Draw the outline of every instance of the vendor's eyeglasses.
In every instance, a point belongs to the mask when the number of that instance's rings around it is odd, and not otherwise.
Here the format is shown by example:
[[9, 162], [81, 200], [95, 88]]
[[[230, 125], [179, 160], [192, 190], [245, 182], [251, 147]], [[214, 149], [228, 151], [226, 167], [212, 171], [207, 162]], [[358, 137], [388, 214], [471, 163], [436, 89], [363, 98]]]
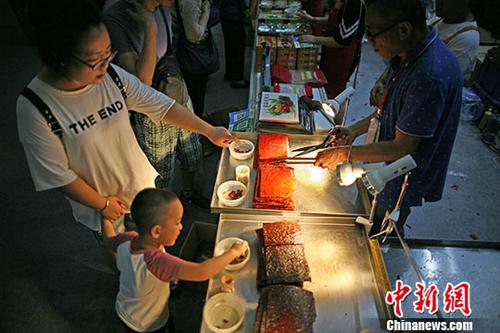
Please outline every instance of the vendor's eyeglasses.
[[94, 64], [91, 64], [73, 55], [71, 56], [80, 63], [92, 69], [92, 70], [96, 70], [96, 69], [104, 66], [108, 64], [113, 60], [117, 53], [117, 51], [113, 51], [109, 56], [105, 58], [100, 60]]
[[365, 32], [367, 38], [375, 38], [389, 31], [395, 27], [399, 24], [407, 20], [401, 20], [380, 31], [373, 33], [375, 32], [372, 32], [367, 28]]

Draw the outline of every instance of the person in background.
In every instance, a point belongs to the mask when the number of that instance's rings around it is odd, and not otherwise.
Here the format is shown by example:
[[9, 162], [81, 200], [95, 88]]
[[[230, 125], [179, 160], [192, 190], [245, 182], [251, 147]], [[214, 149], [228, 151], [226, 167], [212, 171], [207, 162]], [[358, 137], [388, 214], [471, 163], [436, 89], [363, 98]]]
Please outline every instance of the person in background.
[[[99, 10], [90, 2], [83, 0], [33, 1], [30, 13], [37, 33], [38, 51], [44, 66], [27, 87], [45, 103], [60, 127], [60, 137], [53, 131], [39, 109], [24, 94], [17, 98], [17, 116], [18, 134], [24, 150], [36, 190], [56, 189], [69, 199], [75, 219], [99, 235], [102, 217], [113, 222], [118, 230], [124, 230], [123, 217], [130, 205], [132, 198], [143, 188], [155, 186], [155, 180], [158, 175], [139, 146], [130, 123], [128, 110], [146, 114], [157, 122], [163, 121], [205, 135], [215, 144], [226, 148], [234, 138], [224, 127], [213, 127], [167, 96], [144, 84], [136, 77], [117, 66], [109, 64], [117, 53], [112, 49], [110, 39]], [[109, 72], [111, 66], [126, 91], [125, 97]]]
[[[479, 44], [480, 38], [478, 28], [469, 7], [469, 0], [436, 0], [436, 14], [440, 17], [431, 24], [437, 31], [439, 36], [456, 57], [460, 66], [465, 82], [469, 80], [475, 65], [479, 49]], [[387, 68], [377, 80], [372, 89], [370, 95], [370, 104], [376, 106], [383, 93], [385, 80], [389, 68]]]
[[[347, 127], [338, 127], [340, 134], [334, 137], [335, 147], [319, 152], [314, 165], [334, 169], [339, 164], [347, 161], [388, 162], [396, 160], [408, 154], [412, 155], [417, 165], [410, 175], [406, 194], [402, 203], [398, 223], [399, 230], [403, 232], [403, 225], [410, 212], [410, 207], [421, 206], [423, 202], [435, 202], [441, 199], [452, 149], [456, 134], [460, 115], [463, 78], [456, 58], [439, 37], [435, 29], [429, 30], [426, 23], [425, 8], [421, 0], [366, 0], [367, 11], [366, 18], [366, 34], [374, 49], [383, 59], [391, 61], [384, 93], [385, 97], [380, 100], [378, 107], [380, 111]], [[378, 233], [386, 210], [394, 209], [401, 189], [403, 177], [399, 177], [388, 183], [383, 191], [377, 196], [378, 206], [371, 235]], [[377, 124], [372, 118], [378, 119], [380, 123], [380, 136], [378, 142], [352, 146], [353, 140], [369, 130], [370, 124]]]
[[440, 37], [457, 58], [465, 80], [469, 79], [472, 73], [478, 55], [480, 38], [478, 27], [469, 7], [469, 0], [436, 0], [436, 14], [441, 18], [437, 22], [433, 23]]
[[169, 328], [168, 332], [172, 333], [172, 321], [169, 314], [168, 303], [170, 291], [169, 283], [180, 279], [191, 281], [204, 281], [212, 277], [221, 271], [236, 258], [244, 256], [248, 246], [241, 242], [236, 243], [222, 255], [208, 259], [202, 263], [198, 263], [186, 261], [165, 252], [165, 247], [169, 247], [174, 245], [182, 229], [183, 206], [174, 193], [162, 189], [147, 188], [138, 193], [131, 204], [131, 215], [137, 226], [139, 232], [116, 233], [110, 221], [103, 219], [102, 223], [103, 237], [103, 244], [116, 253], [116, 264], [120, 274], [120, 284], [115, 306], [117, 314], [124, 326], [126, 332], [165, 332], [165, 327]]
[[332, 0], [330, 7], [328, 17], [314, 17], [303, 11], [298, 12], [299, 17], [312, 24], [317, 24], [325, 26], [324, 36], [303, 35], [299, 37], [301, 42], [322, 44], [322, 50], [320, 66], [329, 82], [325, 87], [328, 98], [334, 98], [346, 88], [346, 85], [351, 75], [358, 64], [360, 59], [361, 45], [361, 40], [364, 34], [364, 22], [365, 10], [361, 0]]
[[[183, 0], [178, 2], [179, 11], [182, 19], [186, 40], [192, 44], [205, 43], [209, 37], [209, 23], [211, 11], [211, 2], [208, 0]], [[200, 118], [204, 118], [204, 103], [207, 84], [209, 75], [204, 73], [193, 73], [183, 70], [183, 75], [188, 89], [189, 95], [192, 101], [195, 114]], [[177, 33], [182, 33], [180, 27], [177, 27]], [[175, 22], [179, 24], [179, 18], [175, 17]]]
[[[172, 40], [171, 17], [168, 7], [172, 6], [174, 0], [119, 0], [105, 10], [105, 22], [108, 29], [113, 47], [117, 50], [117, 63], [130, 73], [135, 75], [144, 83], [159, 89], [164, 87], [155, 74], [162, 71], [164, 61], [168, 61], [170, 65], [176, 64], [173, 53]], [[176, 158], [180, 161], [180, 165], [183, 182], [183, 188], [181, 195], [184, 201], [189, 201], [208, 209], [208, 200], [193, 192], [193, 184], [194, 174], [198, 167], [201, 159], [201, 146], [197, 134], [187, 131], [164, 122], [156, 123], [143, 114], [133, 112], [132, 123], [139, 143], [149, 160], [161, 176], [157, 180], [157, 188], [167, 188], [174, 176]], [[172, 97], [192, 111], [192, 105], [182, 78], [178, 82], [171, 76], [175, 73], [169, 73], [168, 81], [172, 84], [180, 85], [176, 91], [180, 93]], [[163, 93], [168, 94], [168, 89], [164, 89]], [[182, 76], [178, 70], [178, 76]]]
[[[323, 0], [301, 0], [302, 5], [302, 9], [308, 14], [313, 17], [323, 17], [324, 15]], [[311, 27], [312, 31], [315, 36], [321, 36], [322, 34], [322, 29], [320, 25], [314, 25]]]
[[245, 41], [244, 18], [243, 19], [244, 4], [244, 0], [222, 0], [220, 9], [221, 23], [224, 37], [225, 63], [226, 66], [224, 79], [230, 81], [230, 88], [248, 88], [248, 82], [244, 80]]

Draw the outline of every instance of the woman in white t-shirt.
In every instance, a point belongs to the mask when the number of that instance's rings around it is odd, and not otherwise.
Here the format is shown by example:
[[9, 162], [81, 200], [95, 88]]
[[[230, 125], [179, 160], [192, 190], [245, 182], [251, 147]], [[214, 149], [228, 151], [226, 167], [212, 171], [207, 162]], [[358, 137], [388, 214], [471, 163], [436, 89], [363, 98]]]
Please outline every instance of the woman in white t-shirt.
[[[153, 186], [158, 174], [148, 161], [138, 144], [130, 124], [128, 113], [129, 109], [145, 114], [155, 121], [166, 121], [177, 126], [202, 134], [221, 147], [227, 146], [234, 138], [225, 128], [212, 126], [202, 120], [167, 96], [144, 84], [138, 79], [110, 62], [114, 56], [109, 36], [98, 9], [89, 2], [80, 0], [33, 1], [31, 16], [37, 33], [39, 54], [46, 67], [27, 85], [49, 108], [62, 129], [62, 138], [54, 134], [39, 110], [24, 95], [19, 97], [17, 103], [18, 130], [35, 186], [38, 191], [56, 188], [70, 200], [75, 219], [95, 231], [100, 231], [100, 221], [102, 217], [114, 221], [118, 231], [122, 228], [122, 218], [135, 194], [144, 188]], [[107, 71], [108, 66], [113, 66], [126, 90], [126, 99]]]

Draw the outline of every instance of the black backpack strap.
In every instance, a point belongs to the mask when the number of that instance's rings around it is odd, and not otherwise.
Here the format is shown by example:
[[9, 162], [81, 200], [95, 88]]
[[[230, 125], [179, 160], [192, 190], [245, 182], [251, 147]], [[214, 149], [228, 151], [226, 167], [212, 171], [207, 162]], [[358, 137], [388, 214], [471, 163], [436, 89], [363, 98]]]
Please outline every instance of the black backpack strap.
[[111, 77], [114, 83], [116, 84], [120, 91], [120, 92], [125, 100], [127, 97], [126, 92], [126, 88], [120, 78], [118, 74], [111, 64], [108, 67], [107, 72]]
[[45, 119], [48, 125], [52, 132], [62, 140], [62, 128], [50, 109], [44, 101], [33, 91], [29, 87], [25, 87], [21, 93], [21, 95], [28, 99], [38, 110], [42, 115]]

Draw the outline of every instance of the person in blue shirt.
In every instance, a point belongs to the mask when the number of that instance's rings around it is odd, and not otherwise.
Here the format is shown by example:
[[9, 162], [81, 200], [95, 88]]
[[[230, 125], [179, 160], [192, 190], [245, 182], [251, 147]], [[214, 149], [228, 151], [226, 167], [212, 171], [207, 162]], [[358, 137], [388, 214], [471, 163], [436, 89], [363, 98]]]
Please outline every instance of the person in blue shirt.
[[[421, 206], [423, 202], [433, 202], [441, 199], [451, 153], [457, 130], [459, 119], [463, 78], [459, 65], [455, 57], [438, 36], [437, 32], [426, 25], [425, 6], [420, 0], [366, 0], [366, 34], [376, 52], [383, 58], [391, 62], [385, 85], [385, 90], [378, 106], [380, 113], [375, 112], [370, 116], [347, 127], [338, 127], [339, 134], [334, 137], [334, 147], [318, 153], [315, 165], [334, 169], [339, 164], [347, 161], [388, 162], [396, 160], [408, 154], [412, 155], [418, 166], [410, 175], [408, 188], [401, 206], [398, 229], [403, 232], [403, 226], [410, 211], [410, 207]], [[378, 206], [371, 235], [379, 231], [381, 221], [386, 210], [394, 208], [400, 192], [403, 177], [399, 177], [386, 184], [385, 188], [378, 196]], [[370, 120], [377, 116], [380, 121], [380, 135], [377, 142], [352, 146], [354, 139], [368, 131]]]

